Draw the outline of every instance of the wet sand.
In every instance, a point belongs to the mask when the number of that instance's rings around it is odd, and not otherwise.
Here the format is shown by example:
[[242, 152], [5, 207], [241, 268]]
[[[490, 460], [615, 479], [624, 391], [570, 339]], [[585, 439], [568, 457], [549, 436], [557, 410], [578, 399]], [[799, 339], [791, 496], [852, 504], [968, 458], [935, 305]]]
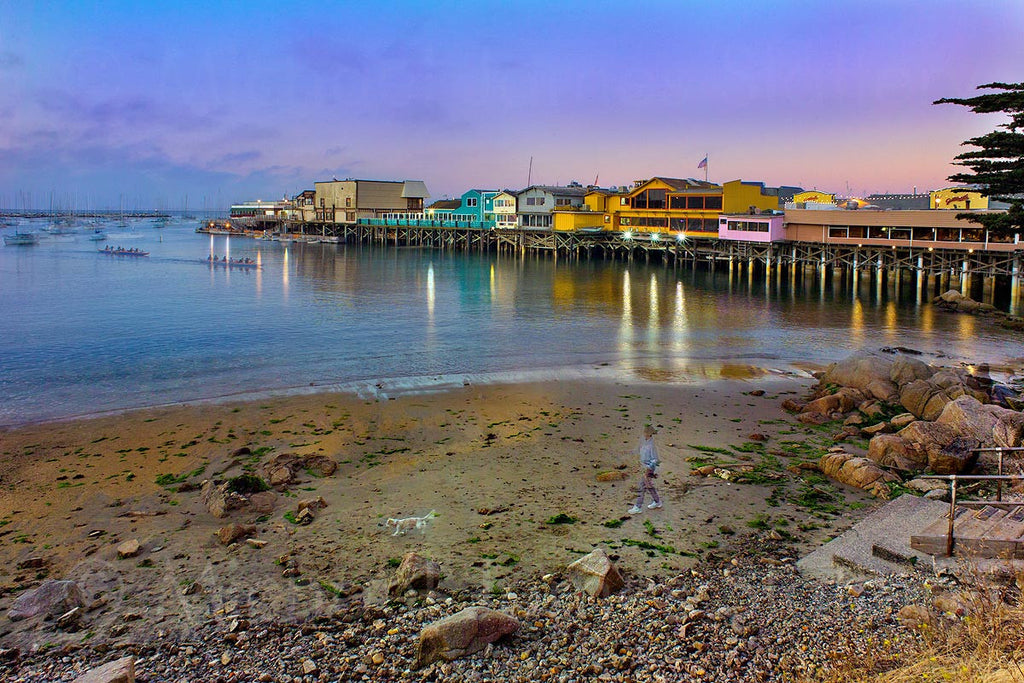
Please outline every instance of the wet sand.
[[[184, 633], [211, 617], [245, 605], [261, 617], [289, 621], [332, 612], [341, 592], [359, 588], [365, 601], [383, 600], [394, 561], [412, 549], [441, 563], [444, 590], [501, 590], [521, 580], [557, 570], [597, 546], [610, 550], [624, 573], [655, 577], [673, 574], [752, 535], [774, 534], [792, 543], [794, 558], [856, 522], [874, 505], [858, 490], [836, 490], [837, 516], [794, 503], [802, 479], [784, 466], [821, 455], [826, 433], [794, 422], [779, 406], [784, 398], [803, 396], [814, 380], [788, 377], [681, 384], [632, 384], [586, 381], [464, 387], [442, 393], [370, 401], [341, 393], [288, 396], [251, 402], [172, 406], [89, 419], [27, 426], [0, 432], [0, 608], [6, 612], [16, 595], [47, 577], [75, 579], [91, 604], [89, 631], [69, 634], [40, 629], [36, 619], [13, 623], [1, 616], [0, 640], [6, 643], [89, 642], [89, 638], [144, 639], [162, 633]], [[239, 512], [218, 520], [205, 509], [198, 490], [177, 492], [178, 486], [239, 475], [282, 453], [330, 456], [340, 464], [336, 473], [322, 479], [305, 472], [278, 496], [273, 513]], [[636, 448], [644, 422], [657, 424], [662, 470], [657, 482], [665, 507], [629, 517], [639, 470]], [[739, 484], [691, 475], [692, 467], [707, 462], [756, 466], [776, 479], [760, 484]], [[217, 529], [231, 522], [256, 523], [262, 549], [241, 542], [224, 548], [215, 537]], [[385, 519], [422, 515], [437, 512], [425, 529], [394, 537]], [[328, 504], [310, 525], [289, 522], [299, 500], [321, 496]], [[117, 559], [116, 545], [136, 538], [143, 548], [135, 558]], [[599, 482], [598, 473], [626, 472], [625, 480]], [[297, 564], [300, 576], [282, 577], [282, 562]], [[43, 559], [43, 569], [17, 567], [34, 557]], [[574, 519], [573, 523], [548, 523], [560, 515]], [[233, 456], [243, 446], [253, 454]], [[202, 590], [185, 591], [195, 581]]]

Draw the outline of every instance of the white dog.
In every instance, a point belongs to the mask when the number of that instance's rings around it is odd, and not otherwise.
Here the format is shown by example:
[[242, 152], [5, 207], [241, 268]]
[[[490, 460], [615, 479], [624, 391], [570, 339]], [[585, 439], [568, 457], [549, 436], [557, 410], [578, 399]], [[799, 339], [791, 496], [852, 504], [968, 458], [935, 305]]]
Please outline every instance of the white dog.
[[399, 519], [393, 518], [388, 518], [384, 526], [396, 528], [392, 536], [404, 535], [409, 531], [413, 529], [419, 529], [424, 534], [429, 520], [437, 515], [432, 509], [430, 512], [421, 517], [411, 517]]

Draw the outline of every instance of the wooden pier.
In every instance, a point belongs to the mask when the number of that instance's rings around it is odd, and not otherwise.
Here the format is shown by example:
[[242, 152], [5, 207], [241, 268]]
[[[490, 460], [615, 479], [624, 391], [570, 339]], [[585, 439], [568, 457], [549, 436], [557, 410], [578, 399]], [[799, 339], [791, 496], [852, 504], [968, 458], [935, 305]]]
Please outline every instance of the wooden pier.
[[436, 227], [370, 224], [290, 223], [256, 221], [246, 226], [249, 230], [341, 243], [426, 248], [451, 251], [548, 254], [553, 258], [662, 262], [669, 265], [707, 268], [771, 280], [776, 277], [813, 278], [826, 282], [838, 282], [857, 288], [865, 277], [877, 287], [897, 290], [907, 287], [916, 289], [918, 299], [928, 299], [951, 288], [984, 303], [1002, 302], [1012, 315], [1024, 311], [1021, 282], [1021, 262], [1024, 257], [1024, 245], [1016, 251], [976, 249], [952, 242], [947, 249], [908, 244], [858, 245], [811, 242], [748, 242], [723, 240], [712, 234], [679, 240], [669, 235], [654, 239], [650, 235], [632, 236], [614, 232], [556, 232], [548, 230]]

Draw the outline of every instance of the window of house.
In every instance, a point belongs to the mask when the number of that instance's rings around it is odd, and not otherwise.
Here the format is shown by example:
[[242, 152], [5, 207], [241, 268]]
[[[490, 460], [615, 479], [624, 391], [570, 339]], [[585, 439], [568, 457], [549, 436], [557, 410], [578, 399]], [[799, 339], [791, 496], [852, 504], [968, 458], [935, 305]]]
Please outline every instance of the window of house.
[[345, 202], [346, 207], [351, 207], [352, 205], [352, 198], [350, 197], [346, 197], [346, 204]]
[[473, 197], [471, 197], [466, 199], [466, 206], [469, 207], [474, 207], [478, 206], [478, 199]]
[[568, 206], [572, 204], [572, 198], [556, 198], [555, 203], [556, 206]]
[[669, 198], [670, 205], [670, 209], [686, 209], [686, 197], [684, 196], [674, 195]]
[[705, 201], [704, 208], [710, 210], [722, 210], [723, 205], [721, 196], [706, 196]]
[[320, 206], [321, 208], [325, 208], [325, 200], [326, 199], [322, 198], [320, 200]]
[[664, 209], [666, 206], [667, 191], [663, 189], [651, 189], [646, 191], [647, 197], [647, 208], [654, 209]]
[[647, 199], [646, 192], [642, 192], [632, 198], [632, 204], [633, 208], [647, 208]]
[[704, 209], [704, 197], [699, 195], [695, 196], [690, 196], [686, 197], [686, 209]]

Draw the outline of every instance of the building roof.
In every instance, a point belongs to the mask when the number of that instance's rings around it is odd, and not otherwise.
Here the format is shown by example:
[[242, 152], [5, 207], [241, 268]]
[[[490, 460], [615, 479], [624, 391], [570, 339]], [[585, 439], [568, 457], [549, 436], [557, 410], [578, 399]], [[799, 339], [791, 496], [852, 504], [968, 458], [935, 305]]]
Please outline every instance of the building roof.
[[587, 189], [581, 186], [560, 186], [538, 185], [532, 185], [513, 194], [519, 195], [534, 189], [543, 191], [555, 195], [582, 197], [587, 194]]
[[461, 200], [438, 200], [427, 207], [427, 209], [444, 210], [450, 209], [452, 210], [460, 208], [462, 204]]
[[677, 178], [658, 177], [654, 177], [649, 180], [659, 180], [680, 191], [693, 190], [721, 189], [718, 184], [706, 181], [702, 181], [692, 178], [681, 179]]
[[401, 194], [401, 198], [416, 198], [425, 199], [430, 197], [430, 196], [424, 181], [418, 180], [405, 180], [403, 190]]

